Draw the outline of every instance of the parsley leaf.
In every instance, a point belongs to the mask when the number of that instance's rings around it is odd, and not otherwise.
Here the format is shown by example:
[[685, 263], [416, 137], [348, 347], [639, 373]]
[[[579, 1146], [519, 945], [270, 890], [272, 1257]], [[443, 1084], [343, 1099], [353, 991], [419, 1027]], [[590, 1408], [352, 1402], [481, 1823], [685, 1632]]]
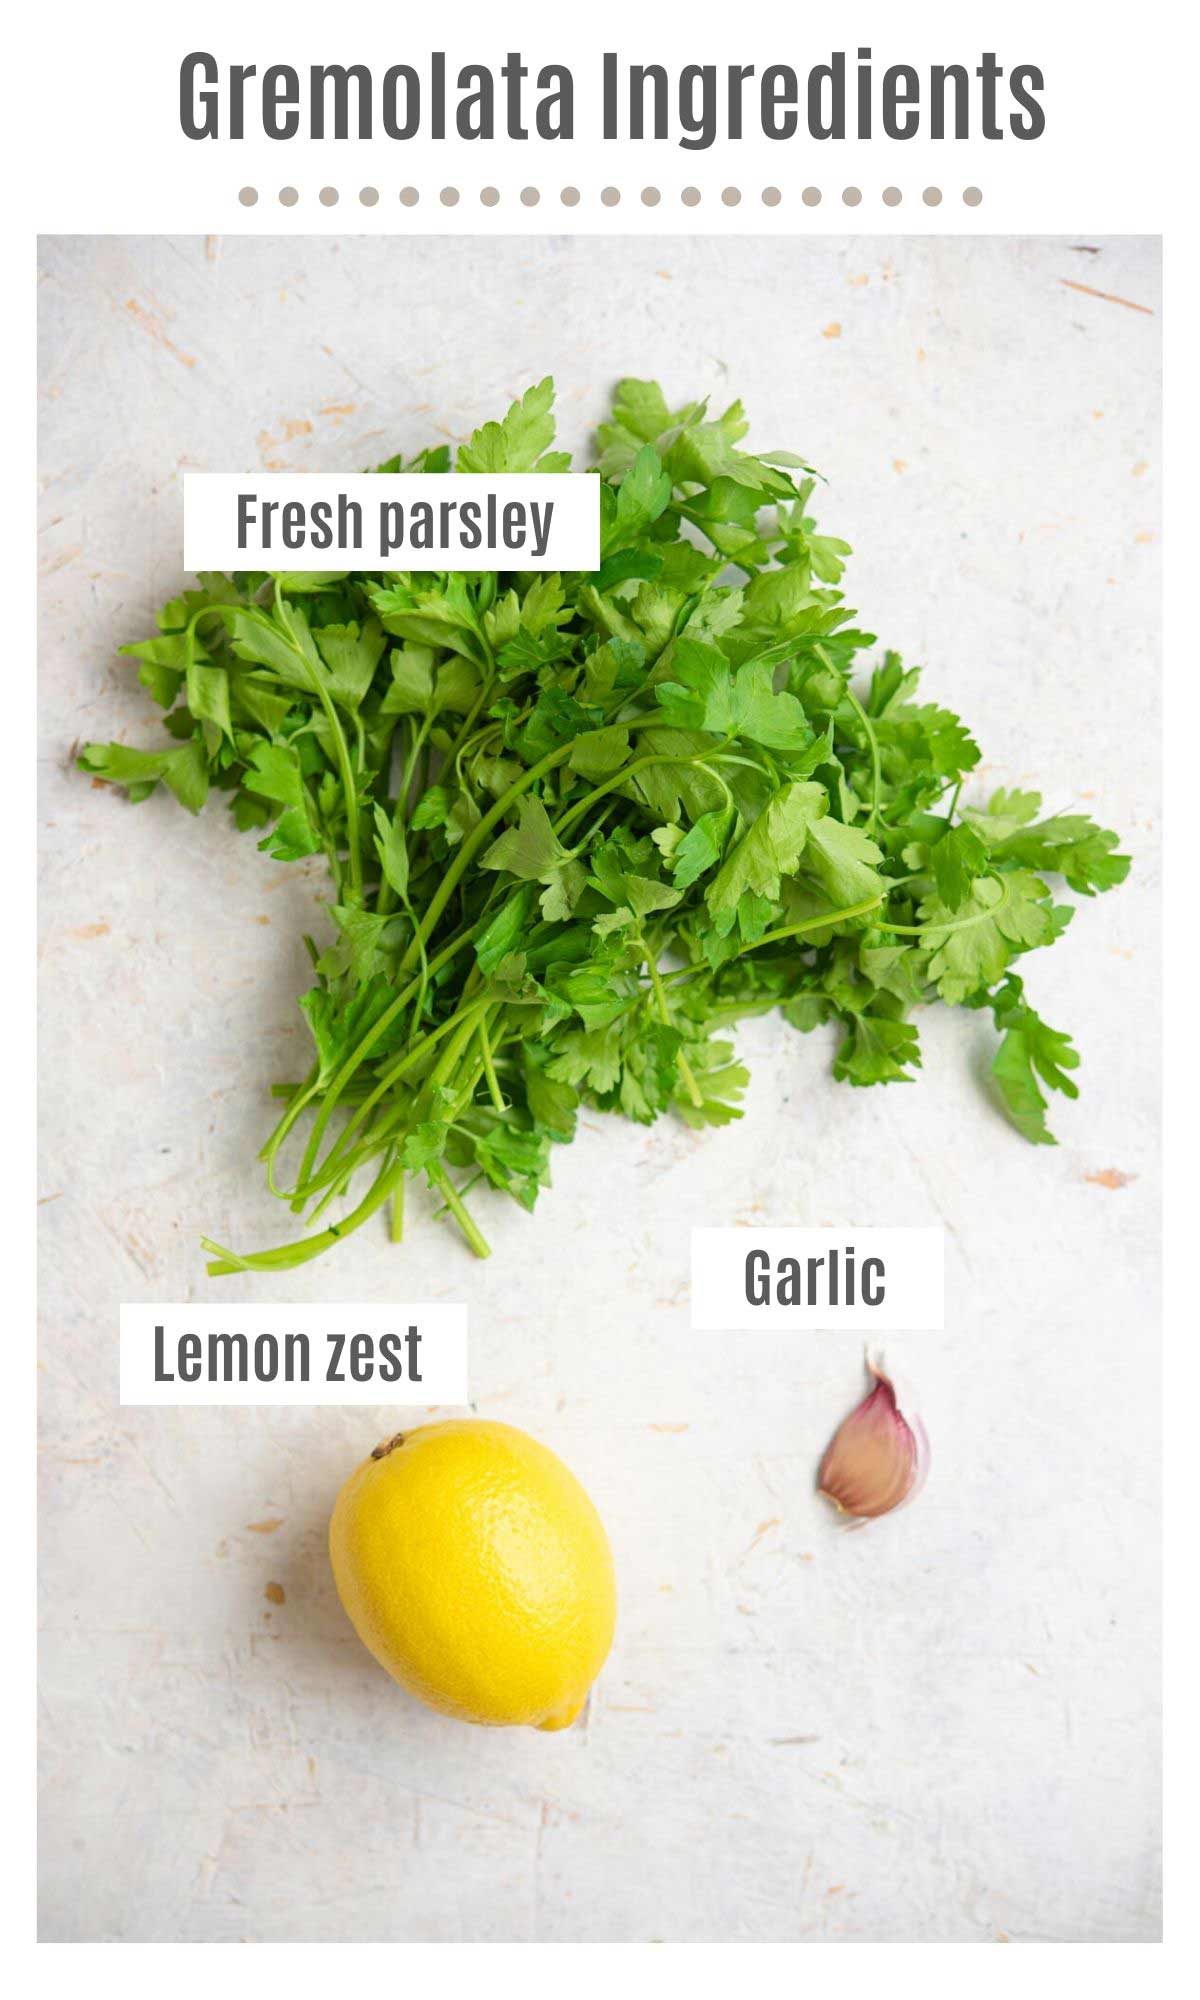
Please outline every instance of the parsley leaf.
[[774, 692], [772, 669], [763, 661], [751, 661], [734, 671], [718, 648], [685, 637], [676, 642], [670, 661], [671, 679], [657, 683], [655, 691], [666, 724], [684, 729], [697, 729], [730, 739], [739, 737], [778, 751], [803, 750], [815, 739], [800, 702], [788, 691]]
[[502, 422], [489, 422], [474, 432], [469, 442], [458, 449], [457, 470], [470, 473], [559, 472], [569, 469], [569, 456], [549, 451], [555, 436], [553, 410], [554, 384], [549, 376], [526, 392], [525, 397], [513, 402]]
[[1045, 882], [1024, 870], [997, 876], [987, 876], [973, 882], [960, 910], [952, 912], [934, 895], [921, 903], [921, 943], [931, 952], [928, 969], [942, 999], [958, 1003], [1000, 979], [1015, 954], [1048, 943], [1057, 934]]
[[917, 1032], [912, 1024], [902, 1019], [864, 1011], [849, 1016], [847, 1035], [839, 1047], [834, 1060], [834, 1075], [860, 1087], [881, 1083], [913, 1081], [908, 1070], [921, 1064]]
[[1046, 1102], [1039, 1083], [1072, 1099], [1078, 1097], [1078, 1088], [1068, 1073], [1079, 1067], [1080, 1058], [1069, 1035], [1054, 1030], [1025, 1002], [1022, 981], [1010, 974], [992, 1000], [994, 1019], [1003, 1036], [991, 1068], [1008, 1116], [1025, 1138], [1038, 1145], [1056, 1144], [1046, 1122]]
[[964, 826], [957, 830], [965, 837], [971, 830], [987, 842], [993, 861], [1060, 874], [1075, 893], [1087, 896], [1119, 885], [1129, 875], [1130, 857], [1118, 851], [1118, 835], [1096, 825], [1087, 814], [1061, 813], [1036, 822], [1028, 813], [1018, 819], [1012, 811], [1011, 800], [1018, 797], [1025, 809], [1031, 801], [1035, 812], [1040, 801], [1035, 794], [1013, 795], [998, 792], [984, 814], [967, 811]]
[[801, 782], [783, 786], [770, 800], [766, 808], [727, 857], [707, 891], [706, 901], [720, 931], [727, 932], [736, 917], [741, 899], [749, 893], [775, 902], [779, 895], [782, 876], [794, 873], [814, 822], [825, 809], [827, 798], [821, 785]]

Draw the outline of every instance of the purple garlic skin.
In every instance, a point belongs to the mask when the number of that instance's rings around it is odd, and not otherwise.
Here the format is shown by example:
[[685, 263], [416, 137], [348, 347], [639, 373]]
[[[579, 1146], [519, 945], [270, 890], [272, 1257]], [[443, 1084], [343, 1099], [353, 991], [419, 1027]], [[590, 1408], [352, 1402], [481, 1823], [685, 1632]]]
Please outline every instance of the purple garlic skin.
[[873, 1385], [864, 1399], [842, 1422], [826, 1450], [817, 1477], [818, 1490], [842, 1513], [857, 1520], [877, 1519], [913, 1499], [923, 1483], [929, 1462], [928, 1444], [919, 1419], [908, 1419], [899, 1408], [894, 1384], [881, 1367], [868, 1363]]

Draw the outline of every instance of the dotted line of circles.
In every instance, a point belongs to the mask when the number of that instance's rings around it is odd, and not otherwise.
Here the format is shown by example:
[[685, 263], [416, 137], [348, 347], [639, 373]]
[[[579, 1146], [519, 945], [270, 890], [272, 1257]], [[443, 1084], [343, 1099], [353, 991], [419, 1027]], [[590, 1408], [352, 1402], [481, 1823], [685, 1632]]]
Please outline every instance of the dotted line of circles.
[[[435, 197], [442, 207], [455, 208], [462, 198], [460, 189], [447, 185]], [[842, 189], [840, 200], [845, 207], [858, 207], [864, 199], [862, 189], [852, 185]], [[373, 186], [363, 186], [356, 197], [361, 206], [370, 208], [380, 203], [380, 190]], [[772, 208], [780, 205], [784, 197], [779, 187], [769, 186], [760, 190], [761, 205]], [[720, 192], [720, 202], [727, 208], [737, 207], [743, 200], [743, 190], [731, 185]], [[300, 193], [293, 185], [280, 188], [277, 198], [280, 205], [288, 209], [300, 203]], [[699, 188], [692, 186], [683, 188], [678, 199], [687, 208], [699, 207], [703, 197]], [[884, 187], [880, 200], [891, 209], [900, 206], [905, 196], [898, 186]], [[569, 185], [560, 190], [558, 198], [564, 207], [576, 207], [583, 198], [579, 189]], [[942, 188], [929, 185], [919, 196], [926, 207], [938, 207], [944, 199]], [[520, 191], [519, 200], [527, 208], [537, 207], [542, 198], [542, 190], [529, 185]], [[640, 190], [640, 202], [647, 207], [657, 207], [664, 197], [658, 187], [648, 186]], [[490, 185], [479, 190], [479, 202], [489, 209], [501, 203], [500, 190]], [[622, 190], [609, 185], [600, 191], [600, 203], [612, 209], [622, 201]], [[821, 205], [824, 191], [812, 186], [802, 189], [800, 200], [809, 209]], [[399, 191], [399, 201], [407, 208], [416, 207], [422, 198], [419, 189], [408, 185]], [[327, 208], [337, 205], [341, 197], [339, 189], [328, 185], [319, 190], [318, 201]], [[976, 208], [984, 198], [977, 185], [963, 188], [961, 198], [965, 205]], [[239, 191], [239, 202], [245, 207], [254, 207], [260, 199], [258, 188], [246, 186]]]

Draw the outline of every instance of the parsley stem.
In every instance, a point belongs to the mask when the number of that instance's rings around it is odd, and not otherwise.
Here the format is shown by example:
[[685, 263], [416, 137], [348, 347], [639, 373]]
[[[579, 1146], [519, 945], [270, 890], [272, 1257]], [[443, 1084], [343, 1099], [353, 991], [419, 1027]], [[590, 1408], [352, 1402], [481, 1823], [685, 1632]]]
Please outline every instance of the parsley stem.
[[275, 1161], [280, 1148], [297, 1119], [316, 1093], [318, 1086], [318, 1073], [315, 1068], [308, 1081], [293, 1092], [288, 1106], [260, 1151], [259, 1157], [265, 1161], [267, 1184], [270, 1192], [279, 1198], [288, 1199], [286, 1192], [277, 1186], [274, 1176]]
[[[324, 1132], [346, 1085], [404, 1006], [420, 989], [426, 972], [424, 967], [388, 1005], [341, 1064], [331, 1079], [313, 1124], [297, 1178], [297, 1189], [305, 1184], [315, 1162]], [[471, 940], [471, 931], [464, 931], [453, 940], [429, 963], [427, 974], [431, 976], [452, 960]], [[290, 1195], [284, 1194], [285, 1199], [295, 1199], [295, 1188]]]
[[880, 907], [884, 900], [882, 895], [867, 899], [841, 909], [830, 911], [797, 924], [784, 926], [768, 931], [752, 943], [742, 947], [737, 956], [743, 956], [767, 944], [819, 930], [843, 921], [848, 921]]
[[454, 762], [460, 747], [469, 734], [495, 683], [496, 673], [494, 653], [482, 630], [476, 627], [475, 633], [484, 656], [485, 670], [481, 676], [480, 688], [446, 753], [448, 762]]
[[480, 1018], [478, 1031], [483, 1061], [483, 1067], [489, 1093], [494, 1107], [499, 1114], [503, 1115], [508, 1108], [500, 1088], [496, 1073], [487, 1027], [487, 1013]]
[[[881, 766], [878, 742], [873, 725], [861, 703], [847, 683], [844, 696], [860, 721], [868, 742], [872, 769], [872, 802], [867, 821], [868, 826], [873, 826], [879, 818], [881, 795]], [[816, 651], [820, 653], [824, 650], [817, 646]]]
[[459, 1030], [427, 1080], [426, 1088], [436, 1086], [457, 1060], [474, 1030], [479, 1013], [486, 1010], [489, 1003], [485, 1001], [459, 1009], [400, 1055], [381, 1072], [373, 1088], [357, 1107], [325, 1156], [318, 1172], [298, 1181], [292, 1197], [294, 1205], [307, 1199], [309, 1194], [326, 1183], [331, 1170], [344, 1171], [343, 1157], [346, 1147], [369, 1113], [403, 1073], [419, 1063], [437, 1041], [454, 1029]]
[[760, 776], [764, 775], [763, 765], [756, 759], [737, 755], [726, 750], [721, 750], [713, 755], [712, 762], [721, 764], [739, 766], [757, 772]]
[[430, 900], [413, 939], [398, 968], [400, 974], [407, 972], [422, 946], [431, 935], [468, 866], [491, 832], [511, 806], [534, 782], [568, 759], [574, 743], [568, 742], [558, 746], [527, 770], [506, 790], [463, 841]]
[[[338, 1222], [309, 1237], [265, 1251], [240, 1255], [204, 1237], [202, 1246], [214, 1255], [206, 1270], [210, 1276], [227, 1275], [236, 1271], [289, 1269], [304, 1264], [359, 1228], [389, 1200], [407, 1172], [401, 1155], [390, 1158], [358, 1206]], [[450, 1185], [443, 1169], [436, 1163], [428, 1172], [441, 1188], [473, 1250], [480, 1257], [490, 1255], [490, 1249]], [[473, 1031], [474, 1022], [465, 1022], [430, 1077], [430, 1085], [443, 1081], [451, 1073]], [[454, 1025], [455, 1016], [445, 1026]]]
[[453, 770], [456, 780], [463, 789], [470, 789], [463, 775], [462, 766], [464, 757], [469, 753], [481, 752], [485, 744], [493, 737], [502, 736], [502, 726], [497, 722], [488, 722], [484, 727], [465, 740], [458, 742], [452, 753], [449, 748], [443, 755], [442, 772]]
[[454, 1186], [442, 1162], [436, 1160], [427, 1170], [430, 1183], [438, 1189], [443, 1197], [446, 1207], [454, 1217], [473, 1252], [479, 1259], [487, 1259], [491, 1254], [491, 1247], [476, 1225], [458, 1191]]
[[589, 849], [593, 841], [616, 804], [615, 800], [610, 799], [576, 843], [572, 853], [576, 855]]
[[633, 760], [577, 801], [554, 825], [554, 832], [558, 837], [596, 801], [627, 782], [640, 771], [653, 765], [670, 764], [675, 766], [704, 764], [704, 753], [688, 757], [680, 757], [676, 754], [661, 753], [648, 755]]
[[[360, 1167], [383, 1151], [392, 1151], [413, 1123], [413, 1098], [409, 1095], [406, 1101], [392, 1104], [369, 1126], [365, 1135], [355, 1147], [329, 1164], [332, 1154], [312, 1183], [312, 1194], [324, 1185], [325, 1191], [312, 1211], [312, 1219], [316, 1219], [347, 1185]], [[452, 1118], [446, 1122], [448, 1130], [458, 1115], [469, 1107], [483, 1073], [483, 1064], [481, 1059], [457, 1079], [457, 1094]]]
[[326, 1176], [318, 1175], [303, 1201], [292, 1202], [293, 1212], [302, 1213], [306, 1202], [319, 1192], [319, 1197], [311, 1209], [309, 1220], [313, 1223], [323, 1215], [331, 1203], [347, 1192], [353, 1177], [366, 1163], [382, 1154], [394, 1155], [397, 1138], [403, 1136], [404, 1109], [397, 1108], [381, 1119], [368, 1135], [367, 1139], [338, 1161], [334, 1169]]
[[290, 648], [302, 664], [308, 681], [322, 708], [330, 731], [345, 799], [348, 850], [352, 885], [360, 901], [362, 891], [362, 859], [360, 842], [357, 786], [346, 740], [333, 700], [306, 654], [293, 637], [284, 612], [281, 586], [277, 577], [275, 584], [276, 622]]
[[[408, 801], [418, 757], [433, 719], [432, 712], [428, 712], [419, 727], [414, 728], [413, 739], [403, 766], [395, 800], [395, 813], [401, 825], [406, 824], [408, 816]], [[387, 914], [394, 908], [398, 899], [395, 890], [382, 872], [375, 902], [375, 914]]]
[[406, 820], [409, 795], [420, 752], [424, 745], [434, 718], [432, 710], [427, 712], [416, 732], [404, 767], [397, 797], [398, 808]]
[[362, 1226], [389, 1198], [406, 1170], [399, 1159], [384, 1168], [356, 1208], [342, 1220], [309, 1237], [264, 1251], [240, 1255], [203, 1236], [201, 1246], [212, 1254], [213, 1260], [206, 1265], [208, 1276], [218, 1276], [245, 1271], [271, 1271], [295, 1268], [311, 1260]]
[[[934, 937], [941, 939], [947, 935], [973, 927], [996, 918], [1010, 900], [1007, 882], [1002, 882], [1002, 892], [998, 901], [979, 910], [973, 915], [951, 921], [933, 920], [921, 925], [915, 926], [894, 923], [884, 917], [880, 919], [881, 927], [898, 934], [929, 940]], [[984, 877], [985, 880], [995, 880], [995, 877]]]
[[[673, 1026], [668, 1002], [653, 952], [647, 943], [643, 934], [639, 933], [636, 939], [641, 947], [654, 995], [661, 1024], [669, 1029]], [[692, 1102], [696, 1109], [703, 1109], [703, 1098], [692, 1070], [681, 1048], [676, 1053], [676, 1065]]]

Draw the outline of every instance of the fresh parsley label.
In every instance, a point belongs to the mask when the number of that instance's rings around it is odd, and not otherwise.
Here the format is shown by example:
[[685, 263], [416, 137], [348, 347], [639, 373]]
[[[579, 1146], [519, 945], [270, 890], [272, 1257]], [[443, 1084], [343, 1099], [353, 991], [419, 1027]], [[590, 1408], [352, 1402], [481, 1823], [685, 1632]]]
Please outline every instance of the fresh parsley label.
[[518, 569], [522, 571], [596, 571], [600, 564], [600, 480], [594, 473], [521, 475], [482, 471], [473, 474], [401, 473], [336, 476], [301, 474], [188, 474], [184, 479], [185, 561], [191, 570], [281, 568], [309, 574], [344, 565], [362, 572]]

